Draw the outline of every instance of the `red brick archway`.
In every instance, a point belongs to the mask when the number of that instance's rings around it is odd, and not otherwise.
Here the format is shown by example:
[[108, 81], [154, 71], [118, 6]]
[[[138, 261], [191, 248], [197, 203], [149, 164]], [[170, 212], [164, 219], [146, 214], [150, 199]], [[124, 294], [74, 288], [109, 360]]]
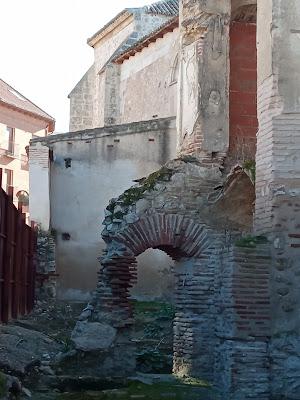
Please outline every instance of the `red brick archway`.
[[171, 214], [167, 215], [163, 214], [155, 214], [142, 218], [134, 224], [130, 224], [126, 230], [117, 234], [114, 239], [119, 242], [125, 244], [128, 249], [130, 249], [135, 257], [139, 255], [149, 248], [157, 248], [163, 250], [174, 259], [182, 257], [199, 257], [204, 250], [208, 245], [208, 232], [207, 228], [204, 224], [200, 224], [191, 219], [178, 215]]
[[105, 256], [101, 260], [101, 267], [99, 281], [101, 286], [97, 291], [102, 309], [106, 309], [110, 312], [114, 310], [121, 312], [127, 316], [131, 316], [130, 297], [130, 290], [136, 280], [137, 274], [136, 262], [136, 257], [149, 248], [160, 249], [164, 251], [175, 260], [183, 258], [200, 258], [208, 247], [212, 245], [212, 236], [206, 226], [182, 215], [168, 214], [153, 214], [144, 216], [134, 223], [128, 225], [117, 233], [109, 240]]

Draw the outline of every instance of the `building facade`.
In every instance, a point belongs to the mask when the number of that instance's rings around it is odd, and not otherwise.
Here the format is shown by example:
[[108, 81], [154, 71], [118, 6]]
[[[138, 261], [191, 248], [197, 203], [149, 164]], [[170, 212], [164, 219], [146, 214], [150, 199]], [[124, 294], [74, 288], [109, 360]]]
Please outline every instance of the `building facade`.
[[[101, 127], [114, 124], [119, 124], [175, 116], [176, 112], [176, 89], [179, 41], [178, 16], [178, 0], [169, 0], [166, 6], [159, 2], [149, 6], [133, 9], [125, 9], [96, 33], [88, 41], [88, 45], [94, 49], [94, 63], [72, 91], [69, 96], [70, 100], [70, 132], [75, 131]], [[157, 92], [157, 96], [152, 95]]]
[[0, 168], [2, 168], [2, 186], [4, 190], [12, 195], [15, 205], [21, 204], [24, 213], [28, 213], [29, 199], [29, 174], [28, 149], [30, 140], [34, 137], [41, 137], [46, 136], [54, 130], [55, 123], [54, 119], [14, 89], [0, 78]]

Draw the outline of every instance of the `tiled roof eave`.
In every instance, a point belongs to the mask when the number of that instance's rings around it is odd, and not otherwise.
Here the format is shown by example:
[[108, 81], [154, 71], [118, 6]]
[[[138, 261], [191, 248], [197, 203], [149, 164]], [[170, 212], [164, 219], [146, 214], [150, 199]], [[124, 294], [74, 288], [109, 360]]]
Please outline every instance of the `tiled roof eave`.
[[175, 17], [162, 26], [158, 29], [140, 40], [135, 45], [128, 49], [124, 52], [113, 59], [112, 62], [118, 64], [122, 64], [126, 60], [133, 56], [137, 53], [141, 51], [150, 44], [154, 42], [158, 39], [163, 37], [166, 33], [174, 31], [179, 25], [179, 18]]

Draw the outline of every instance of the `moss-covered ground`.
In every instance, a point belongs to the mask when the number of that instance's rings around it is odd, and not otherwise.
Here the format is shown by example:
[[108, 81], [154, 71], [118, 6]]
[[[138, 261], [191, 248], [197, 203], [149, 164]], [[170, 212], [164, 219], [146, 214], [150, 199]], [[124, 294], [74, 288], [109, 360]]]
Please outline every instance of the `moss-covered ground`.
[[40, 400], [110, 400], [117, 400], [115, 399], [124, 400], [141, 399], [148, 400], [216, 400], [217, 398], [212, 391], [212, 390], [200, 382], [194, 383], [179, 381], [172, 383], [162, 382], [149, 385], [138, 382], [132, 382], [127, 387], [120, 389], [114, 389], [102, 391], [101, 392], [89, 391], [81, 393], [57, 393], [52, 395], [53, 397], [40, 398]]

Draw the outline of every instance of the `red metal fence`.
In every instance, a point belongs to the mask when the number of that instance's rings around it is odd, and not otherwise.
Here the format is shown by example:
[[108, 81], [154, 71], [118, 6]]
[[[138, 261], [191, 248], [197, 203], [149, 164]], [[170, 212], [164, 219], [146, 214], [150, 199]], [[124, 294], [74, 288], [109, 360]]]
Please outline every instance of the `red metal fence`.
[[6, 194], [2, 188], [2, 171], [0, 168], [0, 321], [5, 323], [10, 320], [29, 313], [33, 308], [34, 304], [35, 280], [35, 257], [37, 236], [33, 224], [30, 228], [26, 223], [24, 214], [14, 206], [12, 193]]

